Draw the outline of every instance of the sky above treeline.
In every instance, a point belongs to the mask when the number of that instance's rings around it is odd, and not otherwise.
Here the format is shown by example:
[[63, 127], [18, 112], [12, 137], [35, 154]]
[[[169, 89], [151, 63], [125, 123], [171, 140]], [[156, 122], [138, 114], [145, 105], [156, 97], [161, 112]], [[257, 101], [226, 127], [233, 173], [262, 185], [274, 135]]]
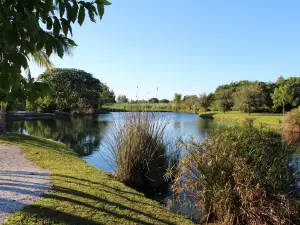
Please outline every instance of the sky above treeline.
[[[92, 74], [113, 89], [116, 94], [125, 94], [131, 99], [136, 99], [138, 85], [139, 99], [146, 99], [153, 97], [172, 99], [175, 92], [185, 95], [214, 91], [218, 85], [241, 80], [275, 81], [279, 77], [300, 76], [300, 0], [194, 0], [129, 0], [123, 1], [112, 0], [112, 5], [107, 7], [103, 20], [93, 23], [87, 20], [83, 26], [76, 25], [73, 29], [73, 38], [78, 45], [73, 52], [73, 56], [65, 56], [63, 60], [56, 57], [51, 57], [56, 67], [82, 69]], [[32, 73], [37, 76], [44, 71], [32, 64]]]

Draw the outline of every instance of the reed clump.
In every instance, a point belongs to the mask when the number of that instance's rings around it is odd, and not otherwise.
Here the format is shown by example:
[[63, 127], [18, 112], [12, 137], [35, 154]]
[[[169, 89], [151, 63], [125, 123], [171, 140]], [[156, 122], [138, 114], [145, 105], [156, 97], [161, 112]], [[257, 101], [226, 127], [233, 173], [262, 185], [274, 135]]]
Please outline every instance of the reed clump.
[[109, 151], [112, 156], [112, 163], [114, 164], [115, 172], [114, 174], [117, 179], [132, 187], [149, 194], [164, 192], [168, 191], [168, 183], [164, 178], [167, 171], [173, 161], [174, 157], [169, 148], [171, 143], [168, 141], [167, 132], [166, 134], [167, 121], [153, 113], [149, 112], [129, 112], [123, 114], [122, 118], [116, 119], [112, 127], [111, 126], [112, 131], [107, 143]]

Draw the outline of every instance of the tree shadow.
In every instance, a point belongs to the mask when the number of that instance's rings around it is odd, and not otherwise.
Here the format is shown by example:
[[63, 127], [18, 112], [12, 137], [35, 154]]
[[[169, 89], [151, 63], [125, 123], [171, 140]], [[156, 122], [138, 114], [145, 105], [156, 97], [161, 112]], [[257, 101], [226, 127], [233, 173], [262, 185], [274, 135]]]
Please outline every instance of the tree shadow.
[[212, 119], [214, 116], [215, 115], [217, 114], [215, 113], [206, 113], [204, 114], [200, 114], [199, 117], [204, 118]]
[[23, 211], [24, 212], [36, 218], [37, 225], [38, 224], [53, 224], [53, 222], [61, 224], [61, 223], [66, 224], [75, 225], [73, 224], [88, 225], [106, 225], [103, 223], [90, 219], [85, 218], [67, 213], [57, 210], [42, 206], [35, 205], [31, 205], [24, 208]]

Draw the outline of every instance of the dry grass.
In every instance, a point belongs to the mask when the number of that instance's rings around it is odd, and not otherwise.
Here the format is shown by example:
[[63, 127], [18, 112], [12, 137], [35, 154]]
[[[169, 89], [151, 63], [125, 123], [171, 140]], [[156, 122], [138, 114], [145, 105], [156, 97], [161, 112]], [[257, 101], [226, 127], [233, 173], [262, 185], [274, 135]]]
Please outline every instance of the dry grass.
[[283, 124], [284, 129], [288, 131], [291, 131], [299, 133], [300, 131], [300, 108], [296, 108], [298, 109], [294, 109], [287, 113], [284, 119]]
[[300, 224], [299, 204], [292, 194], [293, 188], [296, 184], [295, 170], [288, 164], [293, 160], [294, 147], [283, 142], [280, 135], [275, 133], [256, 129], [249, 125], [244, 127], [228, 127], [215, 132], [203, 143], [193, 140], [183, 143], [188, 153], [182, 160], [180, 165], [180, 169], [172, 189], [178, 194], [182, 192], [192, 196], [196, 199], [196, 206], [200, 211], [205, 209], [208, 221], [229, 225], [275, 224]]
[[167, 138], [166, 131], [167, 122], [164, 118], [157, 115], [158, 114], [143, 112], [129, 112], [124, 114], [122, 118], [116, 120], [114, 124], [111, 128], [111, 133], [106, 144], [112, 156], [113, 168], [115, 168], [115, 175], [117, 179], [132, 187], [133, 187], [146, 193], [155, 193], [166, 192], [168, 188], [168, 182], [163, 178], [170, 165], [173, 155], [169, 149], [170, 143]]

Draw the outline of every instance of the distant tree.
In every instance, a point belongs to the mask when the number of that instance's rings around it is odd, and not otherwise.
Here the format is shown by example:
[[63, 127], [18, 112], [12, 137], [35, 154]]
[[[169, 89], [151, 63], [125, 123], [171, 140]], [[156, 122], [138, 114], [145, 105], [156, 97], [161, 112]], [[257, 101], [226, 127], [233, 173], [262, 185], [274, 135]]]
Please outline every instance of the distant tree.
[[274, 93], [272, 96], [273, 101], [274, 105], [274, 108], [276, 108], [280, 106], [282, 106], [282, 111], [284, 116], [285, 112], [285, 105], [288, 104], [293, 104], [293, 94], [291, 89], [290, 91], [289, 85], [285, 84], [287, 85], [282, 85], [275, 89]]
[[199, 96], [199, 104], [202, 109], [206, 112], [207, 112], [210, 106], [210, 102], [211, 103], [209, 95], [208, 95], [205, 93], [201, 94]]
[[277, 82], [276, 83], [277, 86], [272, 96], [273, 102], [273, 107], [276, 108], [280, 106], [282, 106], [283, 110], [283, 114], [284, 114], [286, 105], [289, 105], [290, 107], [291, 108], [300, 106], [300, 78], [298, 77], [291, 77], [285, 80], [283, 78], [279, 78]]
[[117, 102], [120, 103], [128, 103], [129, 101], [127, 97], [125, 96], [127, 95], [119, 95], [117, 98]]
[[181, 94], [177, 93], [175, 93], [174, 96], [173, 101], [177, 104], [179, 104], [181, 102], [182, 96]]
[[99, 84], [101, 85], [100, 100], [99, 104], [101, 104], [98, 106], [102, 107], [105, 104], [115, 103], [116, 102], [115, 97], [115, 93], [105, 84], [103, 83]]
[[[53, 70], [50, 72], [46, 72], [39, 77], [39, 79], [45, 82], [49, 82], [52, 86], [54, 91], [51, 97], [51, 102], [49, 99], [45, 99], [48, 101], [48, 106], [52, 105], [56, 109], [61, 111], [70, 112], [84, 112], [88, 110], [94, 109], [99, 107], [101, 93], [103, 85], [98, 79], [93, 77], [93, 75], [82, 70], [72, 69], [62, 69], [58, 68]], [[43, 108], [42, 111], [43, 111], [47, 108]], [[38, 106], [40, 106], [38, 101]]]
[[216, 102], [219, 110], [224, 112], [231, 110], [234, 104], [234, 101], [232, 97], [232, 92], [229, 90], [220, 90], [216, 93], [216, 97], [217, 101]]
[[169, 103], [170, 101], [166, 99], [162, 99], [158, 102], [163, 103]]
[[184, 96], [183, 100], [184, 102], [189, 108], [190, 109], [194, 106], [195, 106], [198, 101], [198, 97], [195, 95], [186, 95], [188, 96]]
[[147, 101], [150, 103], [158, 103], [160, 101], [156, 98], [151, 98]]
[[235, 107], [244, 112], [250, 113], [256, 111], [260, 109], [265, 105], [266, 101], [265, 93], [263, 91], [260, 84], [258, 83], [251, 83], [244, 85], [239, 88], [239, 89], [235, 94]]

